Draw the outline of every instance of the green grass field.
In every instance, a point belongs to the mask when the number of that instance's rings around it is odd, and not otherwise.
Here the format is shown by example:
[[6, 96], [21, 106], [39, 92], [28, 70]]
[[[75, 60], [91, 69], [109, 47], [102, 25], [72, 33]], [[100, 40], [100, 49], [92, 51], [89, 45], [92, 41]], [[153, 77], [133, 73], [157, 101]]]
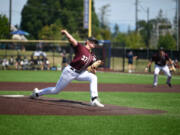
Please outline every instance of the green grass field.
[[[100, 92], [99, 94], [102, 102], [106, 104], [111, 104], [115, 105], [133, 107], [151, 109], [158, 109], [168, 111], [168, 113], [160, 115], [131, 115], [109, 116], [37, 116], [15, 115], [0, 115], [0, 134], [5, 135], [37, 135], [41, 134], [46, 135], [109, 135], [178, 135], [180, 131], [180, 93], [163, 93], [151, 92], [147, 93], [141, 92]], [[55, 82], [59, 79], [60, 72], [52, 71], [0, 71], [0, 82]], [[139, 84], [152, 84], [153, 75], [134, 74], [116, 73], [104, 73], [98, 72], [98, 77], [99, 83], [116, 83]], [[56, 98], [83, 101], [89, 101], [89, 92], [69, 92], [63, 91], [59, 94], [49, 96]], [[0, 94], [21, 94], [28, 95], [32, 92], [26, 91], [0, 91]], [[172, 84], [176, 85], [180, 85], [180, 76], [173, 76]], [[167, 76], [161, 75], [159, 77], [159, 83], [164, 84]]]
[[[59, 71], [23, 71], [5, 70], [6, 71], [0, 70], [0, 82], [54, 82], [56, 83], [60, 76], [61, 72]], [[133, 84], [152, 84], [153, 80], [153, 75], [151, 74], [137, 74], [119, 73], [114, 73], [108, 72], [106, 73], [102, 72], [98, 72], [97, 74], [99, 83], [108, 83]], [[176, 75], [172, 77], [172, 84], [180, 84], [180, 76], [179, 76]], [[159, 84], [164, 84], [166, 81], [166, 76], [164, 75], [159, 75]], [[74, 82], [76, 82], [75, 80]], [[82, 83], [81, 81], [80, 83]]]

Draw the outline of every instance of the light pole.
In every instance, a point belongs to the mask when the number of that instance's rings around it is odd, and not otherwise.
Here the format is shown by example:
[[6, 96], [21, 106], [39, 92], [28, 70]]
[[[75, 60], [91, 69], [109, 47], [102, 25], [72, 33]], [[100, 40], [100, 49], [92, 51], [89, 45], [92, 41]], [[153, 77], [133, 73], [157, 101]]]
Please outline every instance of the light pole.
[[91, 37], [92, 33], [92, 23], [91, 25], [92, 21], [92, 16], [91, 18], [92, 14], [91, 12], [92, 12], [91, 8], [92, 10], [92, 0], [89, 0], [89, 24], [88, 33], [88, 37]]
[[92, 33], [92, 23], [91, 25], [92, 21], [92, 16], [91, 18], [92, 14], [92, 9], [91, 11], [92, 7], [92, 0], [84, 0], [84, 12], [83, 27], [86, 29], [88, 29], [88, 37], [91, 37]]
[[176, 0], [176, 12], [177, 20], [176, 29], [177, 39], [176, 43], [177, 41], [176, 46], [177, 51], [179, 51], [179, 11], [180, 11], [179, 7], [180, 9], [179, 5], [179, 3], [180, 5], [179, 0]]

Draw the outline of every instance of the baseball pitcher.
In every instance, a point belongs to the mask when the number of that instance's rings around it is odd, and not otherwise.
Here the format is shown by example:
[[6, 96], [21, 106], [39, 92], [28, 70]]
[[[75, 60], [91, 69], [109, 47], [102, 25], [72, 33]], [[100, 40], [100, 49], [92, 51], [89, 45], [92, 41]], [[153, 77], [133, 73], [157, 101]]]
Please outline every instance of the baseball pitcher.
[[[97, 67], [98, 64], [92, 64], [97, 61], [96, 57], [91, 51], [91, 49], [95, 48], [96, 44], [97, 44], [97, 40], [93, 37], [88, 38], [84, 46], [78, 42], [77, 41], [77, 40], [73, 38], [71, 34], [70, 34], [65, 30], [61, 30], [61, 33], [65, 35], [74, 49], [75, 55], [73, 59], [69, 65], [65, 67], [55, 87], [50, 87], [42, 89], [35, 88], [31, 96], [31, 98], [37, 98], [40, 96], [48, 94], [56, 94], [58, 93], [68, 85], [72, 80], [85, 81], [89, 81], [90, 83], [90, 93], [91, 99], [90, 103], [92, 106], [103, 107], [105, 106], [98, 100], [97, 78], [96, 74], [95, 76], [95, 71]], [[92, 70], [90, 70], [88, 71], [87, 68]]]

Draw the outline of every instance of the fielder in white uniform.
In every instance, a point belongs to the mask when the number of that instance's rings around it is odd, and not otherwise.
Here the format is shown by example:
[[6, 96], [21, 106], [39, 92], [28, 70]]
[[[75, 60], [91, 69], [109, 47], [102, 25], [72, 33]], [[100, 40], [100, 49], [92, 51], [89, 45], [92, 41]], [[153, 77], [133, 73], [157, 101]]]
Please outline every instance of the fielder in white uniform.
[[172, 76], [170, 72], [168, 65], [167, 67], [167, 62], [169, 62], [172, 66], [172, 61], [165, 52], [161, 49], [160, 49], [157, 54], [154, 54], [148, 64], [146, 68], [145, 67], [145, 71], [147, 71], [151, 65], [153, 61], [155, 62], [154, 75], [153, 87], [156, 87], [158, 84], [158, 76], [160, 71], [162, 70], [167, 76], [167, 80], [166, 82], [169, 87], [172, 87], [171, 80]]
[[76, 41], [66, 30], [62, 30], [61, 33], [65, 35], [67, 37], [73, 48], [75, 53], [75, 55], [70, 65], [66, 66], [62, 72], [62, 73], [55, 87], [50, 87], [42, 89], [35, 88], [31, 96], [31, 98], [37, 98], [40, 96], [48, 94], [56, 94], [58, 93], [66, 87], [72, 80], [85, 81], [89, 81], [90, 83], [90, 90], [91, 100], [90, 104], [93, 106], [104, 107], [104, 106], [98, 99], [97, 79], [97, 77], [95, 74], [91, 73], [86, 70], [89, 65], [90, 65], [97, 60], [96, 59], [95, 55], [91, 52], [91, 49], [95, 48], [96, 42], [97, 44], [97, 40], [93, 37], [88, 38], [84, 46]]

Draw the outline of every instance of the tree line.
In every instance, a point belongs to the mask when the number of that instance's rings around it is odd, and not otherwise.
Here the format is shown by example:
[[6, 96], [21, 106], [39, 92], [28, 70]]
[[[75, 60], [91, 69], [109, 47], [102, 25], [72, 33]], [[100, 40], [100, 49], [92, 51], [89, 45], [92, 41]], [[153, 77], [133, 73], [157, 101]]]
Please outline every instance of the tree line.
[[[40, 40], [38, 39], [51, 40], [64, 40], [64, 37], [61, 35], [60, 30], [66, 28], [77, 40], [85, 40], [88, 35], [88, 30], [83, 28], [83, 0], [28, 0], [23, 9], [21, 13], [21, 22], [19, 28], [30, 33], [28, 39], [35, 39]], [[138, 32], [134, 31], [135, 30], [130, 30], [126, 33], [120, 32], [119, 24], [115, 24], [113, 32], [111, 31], [109, 26], [105, 23], [104, 19], [109, 5], [102, 6], [101, 11], [103, 14], [98, 18], [97, 14], [94, 7], [94, 1], [92, 1], [92, 35], [96, 37], [97, 39], [102, 40], [111, 40], [111, 42], [117, 42], [121, 44], [125, 44], [129, 48], [135, 48], [133, 49], [141, 48], [145, 48], [156, 49], [162, 47], [165, 49], [176, 49], [176, 39], [175, 33], [167, 31], [171, 25], [168, 19], [164, 18], [162, 14], [162, 10], [160, 10], [158, 17], [149, 21], [141, 20], [138, 21]], [[9, 23], [7, 17], [4, 15], [0, 15], [0, 39], [8, 38], [9, 35], [8, 24]], [[160, 31], [166, 31], [159, 35], [155, 41], [154, 34], [156, 29], [153, 27], [159, 24], [162, 26], [157, 28]], [[114, 47], [118, 47], [119, 44], [115, 44]]]

